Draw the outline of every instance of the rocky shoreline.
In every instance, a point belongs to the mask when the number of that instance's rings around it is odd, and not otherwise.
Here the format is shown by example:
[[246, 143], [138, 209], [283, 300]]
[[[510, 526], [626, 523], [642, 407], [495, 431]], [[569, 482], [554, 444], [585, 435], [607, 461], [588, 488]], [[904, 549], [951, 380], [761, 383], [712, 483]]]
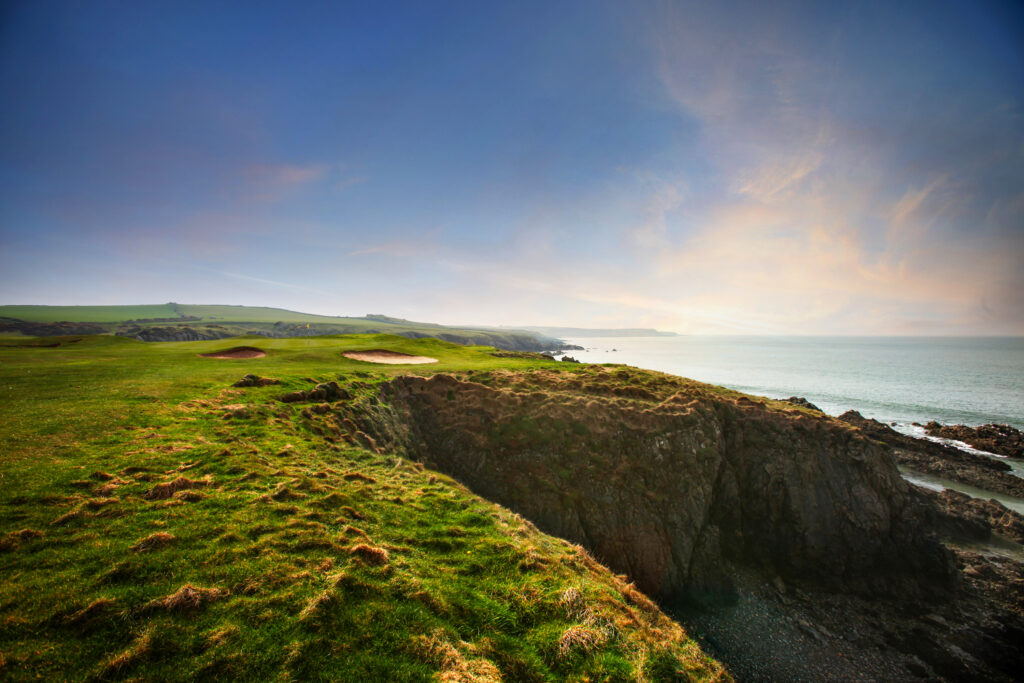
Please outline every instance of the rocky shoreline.
[[1011, 473], [1011, 466], [997, 459], [928, 440], [907, 436], [874, 419], [866, 418], [856, 411], [850, 410], [837, 418], [858, 429], [868, 437], [889, 446], [898, 464], [914, 471], [934, 475], [993, 492], [1024, 499], [1024, 479]]
[[964, 425], [943, 425], [932, 420], [923, 427], [928, 435], [961, 441], [979, 450], [1008, 457], [1019, 458], [1024, 457], [1024, 432], [1008, 425], [991, 423], [977, 427], [971, 427]]

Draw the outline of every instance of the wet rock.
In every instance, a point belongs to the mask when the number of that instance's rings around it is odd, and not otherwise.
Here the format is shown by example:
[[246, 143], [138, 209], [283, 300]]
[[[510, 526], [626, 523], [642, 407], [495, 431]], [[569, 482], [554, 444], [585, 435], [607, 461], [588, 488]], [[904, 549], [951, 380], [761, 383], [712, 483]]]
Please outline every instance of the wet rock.
[[917, 472], [935, 475], [994, 492], [1024, 498], [1024, 479], [1011, 474], [1009, 465], [995, 458], [965, 451], [954, 447], [923, 439], [918, 439], [899, 433], [877, 420], [866, 418], [856, 411], [851, 410], [840, 415], [838, 419], [858, 428], [867, 436], [890, 447], [897, 463]]
[[932, 420], [923, 427], [928, 435], [961, 441], [977, 449], [1009, 457], [1019, 458], [1024, 457], [1024, 432], [1005, 424], [988, 424], [977, 427], [971, 427], [963, 425], [943, 425]]
[[312, 390], [290, 392], [281, 396], [279, 400], [285, 403], [314, 401], [317, 402], [330, 402], [349, 399], [351, 396], [348, 391], [340, 387], [336, 381], [317, 384]]
[[997, 501], [973, 498], [963, 493], [947, 489], [941, 492], [927, 492], [923, 494], [932, 498], [943, 515], [947, 518], [943, 523], [946, 530], [951, 536], [974, 540], [987, 540], [993, 531], [1024, 545], [1024, 516], [1010, 510]]

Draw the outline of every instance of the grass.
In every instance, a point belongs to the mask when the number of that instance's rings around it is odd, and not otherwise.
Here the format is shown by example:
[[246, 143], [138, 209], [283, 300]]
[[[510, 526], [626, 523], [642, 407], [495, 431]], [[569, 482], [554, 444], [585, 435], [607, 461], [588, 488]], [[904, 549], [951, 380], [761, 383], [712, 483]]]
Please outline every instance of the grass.
[[32, 322], [53, 322], [66, 321], [100, 323], [114, 323], [128, 320], [154, 318], [174, 318], [180, 316], [174, 304], [110, 306], [53, 306], [31, 305], [0, 305], [0, 317], [10, 318]]
[[[377, 452], [346, 424], [327, 431], [309, 403], [281, 403], [279, 396], [336, 380], [352, 406], [373, 410], [377, 384], [396, 374], [471, 373], [476, 377], [539, 369], [570, 373], [584, 370], [535, 357], [492, 357], [493, 349], [383, 335], [280, 339], [249, 338], [209, 342], [148, 344], [111, 336], [55, 338], [26, 347], [24, 338], [0, 339], [0, 431], [4, 445], [0, 479], [0, 678], [82, 680], [231, 678], [249, 680], [710, 680], [724, 677], [723, 670], [633, 586], [596, 563], [583, 549], [539, 532], [521, 517], [476, 496], [450, 478], [392, 454]], [[440, 359], [430, 366], [379, 366], [345, 359], [342, 351], [382, 348]], [[197, 355], [241, 345], [257, 346], [268, 353], [260, 359], [214, 360]], [[279, 379], [280, 384], [235, 388], [233, 383], [247, 373]]]
[[[502, 348], [537, 348], [537, 344], [554, 343], [551, 339], [537, 332], [523, 330], [478, 328], [464, 329], [374, 315], [363, 317], [323, 316], [267, 307], [215, 305], [194, 305], [170, 303], [158, 305], [121, 306], [42, 306], [16, 305], [0, 306], [0, 324], [7, 319], [16, 327], [22, 323], [52, 323], [57, 322], [90, 323], [102, 326], [90, 332], [117, 333], [134, 338], [141, 327], [162, 327], [182, 325], [202, 331], [211, 331], [207, 326], [213, 326], [217, 332], [236, 335], [255, 334], [273, 336], [336, 335], [388, 333], [413, 337], [438, 337], [462, 344], [490, 345]], [[49, 334], [61, 333], [52, 329]]]

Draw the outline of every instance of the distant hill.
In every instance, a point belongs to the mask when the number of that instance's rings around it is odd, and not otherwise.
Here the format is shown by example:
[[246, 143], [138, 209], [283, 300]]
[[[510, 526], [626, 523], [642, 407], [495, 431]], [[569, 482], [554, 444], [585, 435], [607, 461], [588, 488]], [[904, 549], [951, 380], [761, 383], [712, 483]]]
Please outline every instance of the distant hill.
[[545, 335], [560, 338], [597, 337], [643, 337], [666, 336], [678, 336], [673, 332], [667, 332], [643, 328], [614, 328], [608, 329], [596, 328], [546, 327], [525, 326], [520, 329], [536, 332]]
[[376, 314], [359, 317], [325, 316], [267, 307], [180, 304], [171, 302], [166, 304], [113, 306], [58, 306], [8, 305], [0, 306], [0, 333], [18, 333], [30, 336], [49, 336], [67, 334], [112, 334], [147, 341], [196, 341], [247, 335], [274, 337], [296, 337], [366, 333], [388, 333], [412, 338], [431, 337], [459, 344], [493, 346], [499, 349], [521, 351], [550, 351], [567, 347], [559, 340], [536, 330], [482, 328], [458, 328], [412, 321]]

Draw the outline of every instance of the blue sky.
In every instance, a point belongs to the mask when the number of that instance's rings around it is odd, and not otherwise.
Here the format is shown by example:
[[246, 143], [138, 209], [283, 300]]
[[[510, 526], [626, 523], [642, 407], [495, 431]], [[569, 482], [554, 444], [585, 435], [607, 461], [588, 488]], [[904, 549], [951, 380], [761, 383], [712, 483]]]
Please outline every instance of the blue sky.
[[851, 334], [1024, 334], [1024, 13], [1016, 3], [934, 1], [921, 3], [451, 2], [369, 3], [7, 2], [0, 9], [0, 299], [4, 303], [94, 304], [179, 302], [267, 305], [328, 314], [380, 313], [450, 324], [649, 326], [689, 333]]

